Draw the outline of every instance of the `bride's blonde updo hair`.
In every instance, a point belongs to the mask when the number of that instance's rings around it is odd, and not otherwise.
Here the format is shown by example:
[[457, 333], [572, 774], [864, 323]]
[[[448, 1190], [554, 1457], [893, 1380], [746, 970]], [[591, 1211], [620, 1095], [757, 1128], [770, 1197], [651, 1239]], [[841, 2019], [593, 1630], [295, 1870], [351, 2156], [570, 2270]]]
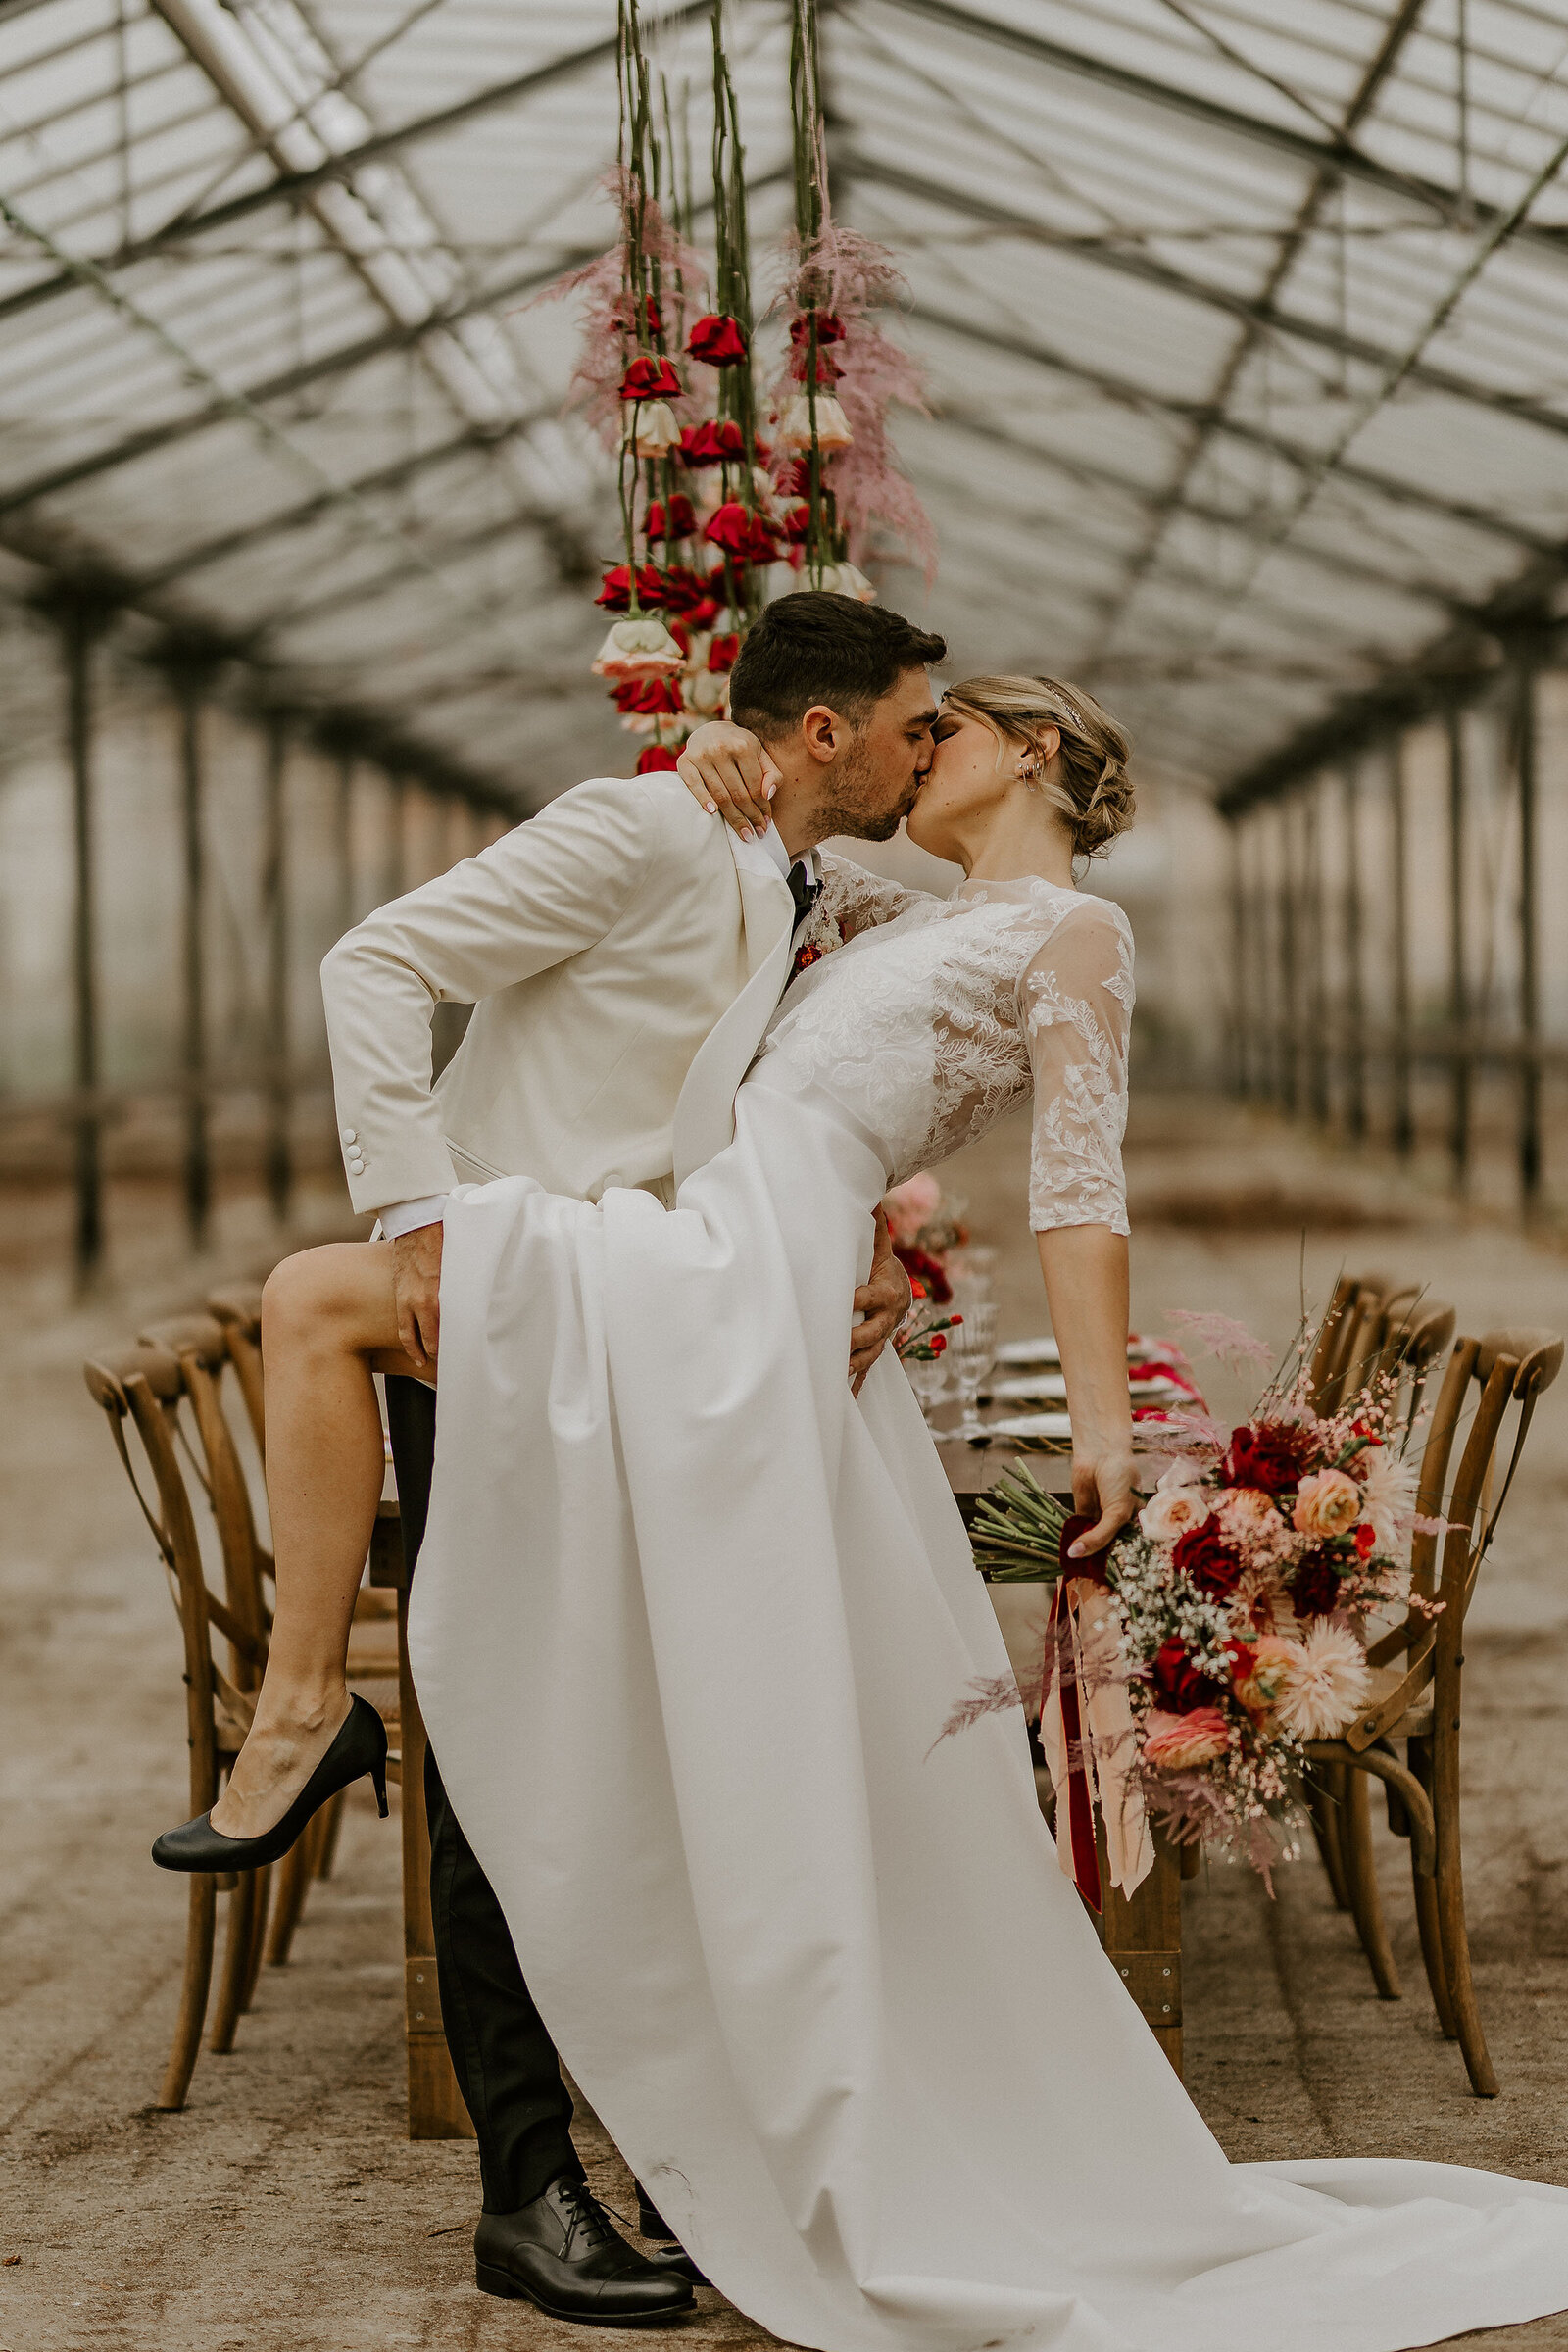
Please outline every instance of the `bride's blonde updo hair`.
[[1075, 855], [1100, 855], [1134, 821], [1135, 794], [1127, 769], [1131, 744], [1120, 726], [1085, 690], [1042, 675], [997, 675], [969, 678], [946, 691], [943, 707], [988, 726], [1000, 743], [1012, 742], [1039, 750], [1045, 729], [1054, 725], [1060, 734], [1060, 751], [1032, 786], [1064, 817]]

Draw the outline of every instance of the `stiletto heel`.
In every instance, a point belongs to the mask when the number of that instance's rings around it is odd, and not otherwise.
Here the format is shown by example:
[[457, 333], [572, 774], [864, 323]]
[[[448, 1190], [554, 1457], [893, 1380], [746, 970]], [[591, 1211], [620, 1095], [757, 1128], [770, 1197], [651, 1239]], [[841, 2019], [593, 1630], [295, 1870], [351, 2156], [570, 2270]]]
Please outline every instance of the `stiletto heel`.
[[297, 1798], [274, 1827], [253, 1838], [235, 1838], [214, 1830], [207, 1813], [158, 1838], [151, 1854], [157, 1866], [177, 1872], [218, 1873], [252, 1870], [281, 1858], [294, 1844], [312, 1816], [341, 1789], [368, 1772], [374, 1783], [381, 1818], [387, 1818], [386, 1780], [387, 1740], [385, 1728], [376, 1710], [356, 1692], [345, 1721]]

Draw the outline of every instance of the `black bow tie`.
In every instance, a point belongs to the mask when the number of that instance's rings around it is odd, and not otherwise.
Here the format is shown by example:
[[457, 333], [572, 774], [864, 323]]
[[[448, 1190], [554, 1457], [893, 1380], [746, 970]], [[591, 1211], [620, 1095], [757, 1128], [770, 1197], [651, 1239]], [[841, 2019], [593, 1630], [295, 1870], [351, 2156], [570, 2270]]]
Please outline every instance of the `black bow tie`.
[[808, 918], [820, 895], [823, 886], [821, 882], [809, 879], [804, 861], [798, 860], [789, 867], [787, 879], [796, 910], [796, 929]]

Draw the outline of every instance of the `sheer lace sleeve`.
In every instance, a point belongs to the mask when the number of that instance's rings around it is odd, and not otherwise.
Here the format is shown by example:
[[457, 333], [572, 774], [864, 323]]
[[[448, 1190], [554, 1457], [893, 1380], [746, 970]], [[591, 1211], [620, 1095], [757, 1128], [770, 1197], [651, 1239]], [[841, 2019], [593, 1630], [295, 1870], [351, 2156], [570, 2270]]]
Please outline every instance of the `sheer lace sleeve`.
[[819, 858], [824, 886], [819, 906], [822, 913], [836, 922], [846, 942], [860, 931], [886, 923], [919, 906], [937, 906], [944, 903], [934, 895], [897, 884], [873, 873], [835, 853], [823, 852]]
[[1075, 906], [1029, 962], [1018, 983], [1019, 1016], [1030, 1054], [1035, 1097], [1031, 1158], [1030, 1224], [1035, 1232], [1081, 1224], [1105, 1224], [1124, 1236], [1129, 1232], [1120, 1148], [1126, 1122], [1128, 1039], [1134, 995], [1131, 933], [1122, 911], [1102, 900], [1085, 899]]

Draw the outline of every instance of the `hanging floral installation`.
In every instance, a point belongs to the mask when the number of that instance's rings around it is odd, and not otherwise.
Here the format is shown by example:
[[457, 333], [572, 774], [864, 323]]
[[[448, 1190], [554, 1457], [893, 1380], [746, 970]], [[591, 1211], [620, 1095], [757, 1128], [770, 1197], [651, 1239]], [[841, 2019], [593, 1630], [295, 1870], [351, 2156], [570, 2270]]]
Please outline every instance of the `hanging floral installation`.
[[[791, 71], [797, 225], [784, 256], [784, 290], [769, 315], [786, 327], [785, 356], [763, 403], [759, 403], [744, 153], [719, 0], [712, 0], [712, 277], [691, 240], [693, 209], [684, 90], [676, 108], [661, 76], [659, 121], [636, 0], [619, 0], [617, 54], [620, 128], [617, 166], [606, 182], [620, 217], [615, 246], [549, 290], [583, 298], [583, 351], [569, 394], [616, 458], [621, 526], [620, 560], [607, 566], [596, 602], [613, 618], [595, 659], [629, 731], [646, 739], [637, 771], [672, 767], [685, 735], [708, 718], [727, 715], [729, 670], [758, 612], [786, 582], [874, 598], [859, 562], [869, 555], [873, 527], [897, 537], [932, 577], [935, 539], [912, 487], [893, 460], [885, 419], [890, 399], [921, 406], [919, 371], [872, 322], [872, 311], [896, 297], [903, 282], [890, 253], [833, 222], [827, 190], [814, 0], [795, 0]], [[758, 436], [760, 405], [772, 419], [770, 439]]]

